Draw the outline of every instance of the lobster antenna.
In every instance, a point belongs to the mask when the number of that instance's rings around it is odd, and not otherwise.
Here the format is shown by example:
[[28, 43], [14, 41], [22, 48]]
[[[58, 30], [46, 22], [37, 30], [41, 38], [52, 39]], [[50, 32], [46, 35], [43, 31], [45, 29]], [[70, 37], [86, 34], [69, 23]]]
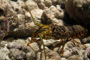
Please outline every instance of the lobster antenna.
[[32, 20], [34, 23], [35, 25], [36, 23], [35, 18], [33, 16], [29, 8], [24, 1], [25, 0], [23, 0], [24, 4], [29, 11], [29, 13], [31, 16]]
[[44, 25], [39, 23], [35, 21], [35, 19], [32, 14], [29, 8], [24, 1], [24, 0], [23, 1], [24, 3], [29, 12], [30, 16], [31, 14], [32, 21], [33, 21], [35, 25], [40, 26], [44, 26]]

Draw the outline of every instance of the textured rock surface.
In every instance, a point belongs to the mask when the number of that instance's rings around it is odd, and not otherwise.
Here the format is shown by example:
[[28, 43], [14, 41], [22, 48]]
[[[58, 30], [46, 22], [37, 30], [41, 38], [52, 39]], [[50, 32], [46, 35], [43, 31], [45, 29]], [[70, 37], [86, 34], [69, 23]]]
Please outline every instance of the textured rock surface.
[[[1, 60], [5, 60], [6, 58], [7, 60], [30, 60], [31, 59], [31, 60], [35, 60], [36, 57], [35, 54], [36, 51], [39, 51], [39, 47], [37, 43], [33, 43], [31, 44], [31, 47], [26, 45], [27, 44], [26, 42], [29, 42], [28, 40], [18, 39], [17, 40], [13, 40], [12, 42], [5, 42], [5, 41], [3, 41], [0, 43], [0, 52], [1, 54], [0, 54], [0, 58]], [[33, 48], [34, 50], [31, 49]], [[36, 49], [34, 49], [36, 47]], [[31, 47], [33, 47], [31, 48]]]
[[59, 9], [54, 6], [52, 6], [49, 8], [44, 9], [44, 11], [41, 18], [41, 22], [44, 24], [51, 24], [51, 23], [59, 25], [64, 25], [63, 21], [62, 20], [63, 16], [64, 18], [64, 12], [60, 7]]
[[67, 59], [70, 60], [82, 60], [78, 57], [80, 56], [72, 55], [74, 56], [71, 56]]
[[[40, 60], [42, 55], [42, 59], [44, 59], [45, 57], [44, 57], [44, 51], [41, 49], [41, 46], [39, 46], [39, 44], [37, 44], [35, 41], [34, 43], [30, 44], [30, 46], [28, 46], [26, 44], [31, 41], [29, 39], [16, 39], [16, 40], [12, 40], [13, 41], [7, 42], [7, 41], [3, 41], [0, 43], [0, 52], [1, 54], [0, 54], [0, 59], [3, 60], [7, 59], [7, 60]], [[47, 58], [48, 60], [60, 60], [61, 58], [57, 52], [55, 52], [49, 49], [48, 48], [46, 49], [46, 53], [47, 53], [46, 55], [47, 55]], [[41, 45], [41, 44], [40, 44]], [[41, 49], [41, 50], [40, 49]], [[41, 52], [42, 51], [42, 52]], [[57, 57], [57, 58], [56, 58]]]
[[[31, 28], [32, 27], [39, 28], [35, 26], [31, 19], [31, 17], [24, 4], [22, 0], [12, 1], [8, 0], [10, 1], [7, 2], [3, 0], [0, 0], [2, 5], [0, 7], [4, 12], [5, 10], [4, 14], [5, 13], [7, 19], [8, 17], [8, 21], [10, 26], [8, 27], [10, 27], [8, 35], [10, 36], [19, 37], [25, 37], [33, 35], [31, 34], [36, 30]], [[42, 16], [45, 20], [46, 22], [49, 18], [50, 20], [48, 21], [54, 21], [52, 20], [59, 22], [59, 24], [63, 25], [62, 24], [61, 18], [63, 18], [64, 14], [63, 10], [60, 8], [60, 5], [58, 5], [59, 8], [54, 7], [56, 6], [50, 6], [52, 5], [52, 1], [50, 1], [46, 0], [44, 4], [44, 1], [40, 0], [39, 1], [35, 0], [34, 1], [32, 0], [27, 0], [26, 3], [31, 11], [32, 14], [36, 21], [41, 22]], [[44, 11], [47, 11], [46, 10], [46, 7], [48, 9], [49, 8], [51, 12], [52, 10], [52, 15], [51, 13], [47, 14], [46, 12], [45, 13], [47, 16], [47, 20], [44, 15], [42, 15]], [[44, 9], [43, 10], [41, 9], [39, 4], [41, 4], [38, 2], [41, 2], [42, 5], [45, 5], [45, 10]], [[54, 20], [53, 17], [50, 16], [53, 15], [54, 16]], [[47, 21], [46, 23], [48, 23]], [[60, 19], [57, 19], [58, 18]]]
[[[58, 53], [46, 48], [46, 54], [47, 58], [46, 56], [47, 60], [61, 60], [61, 58]], [[39, 59], [45, 60], [44, 57], [45, 59], [44, 55], [44, 51], [40, 52], [39, 52], [37, 56], [37, 60], [41, 60]]]
[[[9, 25], [9, 29], [8, 38], [6, 37], [3, 42], [2, 40], [0, 43], [0, 59], [3, 60], [38, 60], [42, 59], [44, 60], [44, 52], [42, 46], [43, 48], [41, 41], [42, 40], [40, 40], [36, 42], [31, 43], [28, 47], [27, 44], [27, 43], [31, 41], [31, 38], [30, 38], [34, 31], [38, 28], [32, 21], [31, 16], [29, 13], [22, 0], [0, 0], [0, 19], [2, 15], [6, 15], [4, 16], [8, 19]], [[67, 37], [66, 37], [63, 39], [54, 39], [51, 37], [49, 38], [52, 38], [47, 40], [43, 38], [43, 41], [45, 45], [46, 50], [47, 60], [68, 60], [77, 58], [75, 59], [79, 60], [78, 59], [82, 60], [89, 59], [89, 54], [88, 55], [86, 51], [87, 49], [85, 50], [84, 44], [80, 44], [79, 43], [83, 42], [87, 47], [88, 48], [90, 47], [89, 40], [90, 40], [89, 37], [82, 40], [82, 41], [79, 39], [73, 39], [72, 37], [72, 40], [67, 39]], [[29, 7], [29, 8], [31, 11], [33, 16], [37, 22], [45, 24], [50, 24], [50, 23], [58, 25], [62, 25], [62, 26], [66, 25], [67, 26], [67, 24], [65, 24], [64, 19], [63, 21], [64, 15], [65, 10], [64, 12], [64, 10], [65, 0], [44, 0], [46, 1], [42, 0], [25, 0], [25, 2]], [[62, 41], [65, 40], [64, 50], [63, 49], [62, 51], [63, 46], [64, 42]], [[3, 27], [0, 21], [0, 28]], [[79, 2], [77, 3], [80, 3], [80, 7], [83, 3]], [[56, 47], [55, 44], [57, 43], [59, 42], [59, 43]], [[88, 8], [87, 5], [89, 2], [86, 5], [85, 3], [86, 7], [84, 8]], [[73, 40], [79, 41], [77, 42], [80, 42], [78, 43], [77, 43]], [[84, 14], [83, 10], [79, 13], [79, 15], [82, 11], [83, 12], [82, 14]], [[78, 0], [71, 0], [75, 2]], [[89, 11], [87, 10], [89, 9], [85, 10], [84, 11]], [[32, 27], [35, 27], [33, 30]], [[18, 38], [13, 38], [13, 37], [17, 37]], [[84, 0], [83, 0], [82, 1], [87, 1]], [[87, 0], [88, 2], [90, 0]], [[4, 22], [3, 25], [5, 25]], [[64, 52], [65, 53], [61, 52], [64, 51]], [[87, 54], [86, 55], [86, 56], [83, 55]], [[22, 38], [25, 37], [27, 38]], [[35, 38], [38, 39], [40, 38]], [[11, 37], [12, 35], [12, 39]], [[29, 35], [30, 37], [28, 37]], [[89, 53], [89, 49], [88, 50]], [[1, 13], [2, 12], [4, 13]], [[81, 35], [81, 32], [80, 33]], [[47, 35], [46, 36], [47, 38]]]
[[3, 41], [0, 43], [0, 59], [2, 60], [6, 60], [4, 59], [10, 60], [9, 55], [10, 52], [6, 46], [7, 46], [7, 42]]
[[89, 37], [82, 39], [82, 43], [90, 43], [90, 35]]
[[90, 0], [66, 0], [65, 5], [65, 9], [68, 14], [72, 20], [78, 22], [78, 23], [83, 25], [86, 26], [90, 26]]

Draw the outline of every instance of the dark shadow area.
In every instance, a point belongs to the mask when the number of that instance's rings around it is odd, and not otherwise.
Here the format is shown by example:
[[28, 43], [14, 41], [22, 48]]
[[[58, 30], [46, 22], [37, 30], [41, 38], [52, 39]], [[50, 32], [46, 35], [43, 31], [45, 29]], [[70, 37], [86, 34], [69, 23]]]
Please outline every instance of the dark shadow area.
[[11, 0], [17, 2], [19, 0]]
[[78, 20], [76, 21], [70, 18], [68, 14], [65, 12], [63, 20], [66, 24], [67, 25], [71, 25], [69, 26], [76, 25], [80, 25], [84, 27], [84, 28], [88, 30], [87, 35], [88, 37], [90, 34], [90, 25], [86, 25], [83, 23], [79, 21], [78, 23]]
[[0, 16], [5, 16], [4, 10], [0, 8]]
[[70, 18], [69, 16], [65, 11], [63, 21], [67, 24], [72, 25], [76, 25], [77, 24], [76, 21], [75, 21], [71, 19]]

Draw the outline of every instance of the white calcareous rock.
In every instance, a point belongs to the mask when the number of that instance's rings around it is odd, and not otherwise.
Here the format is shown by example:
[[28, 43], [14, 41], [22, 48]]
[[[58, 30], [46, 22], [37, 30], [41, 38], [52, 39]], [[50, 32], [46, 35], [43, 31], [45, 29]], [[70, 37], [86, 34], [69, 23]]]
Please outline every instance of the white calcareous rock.
[[77, 55], [72, 55], [74, 56], [71, 56], [67, 59], [70, 60], [81, 60], [79, 56]]
[[[49, 60], [61, 60], [61, 58], [58, 53], [46, 48], [46, 59]], [[44, 60], [45, 60], [44, 51], [40, 52], [38, 52], [37, 56], [37, 60], [43, 59]]]

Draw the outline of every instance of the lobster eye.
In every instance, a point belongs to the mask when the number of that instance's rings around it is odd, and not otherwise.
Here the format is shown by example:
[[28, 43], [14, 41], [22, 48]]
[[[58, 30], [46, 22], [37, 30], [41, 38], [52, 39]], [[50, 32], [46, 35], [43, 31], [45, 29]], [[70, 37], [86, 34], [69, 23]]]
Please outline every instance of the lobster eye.
[[65, 32], [65, 30], [61, 30], [61, 32]]

